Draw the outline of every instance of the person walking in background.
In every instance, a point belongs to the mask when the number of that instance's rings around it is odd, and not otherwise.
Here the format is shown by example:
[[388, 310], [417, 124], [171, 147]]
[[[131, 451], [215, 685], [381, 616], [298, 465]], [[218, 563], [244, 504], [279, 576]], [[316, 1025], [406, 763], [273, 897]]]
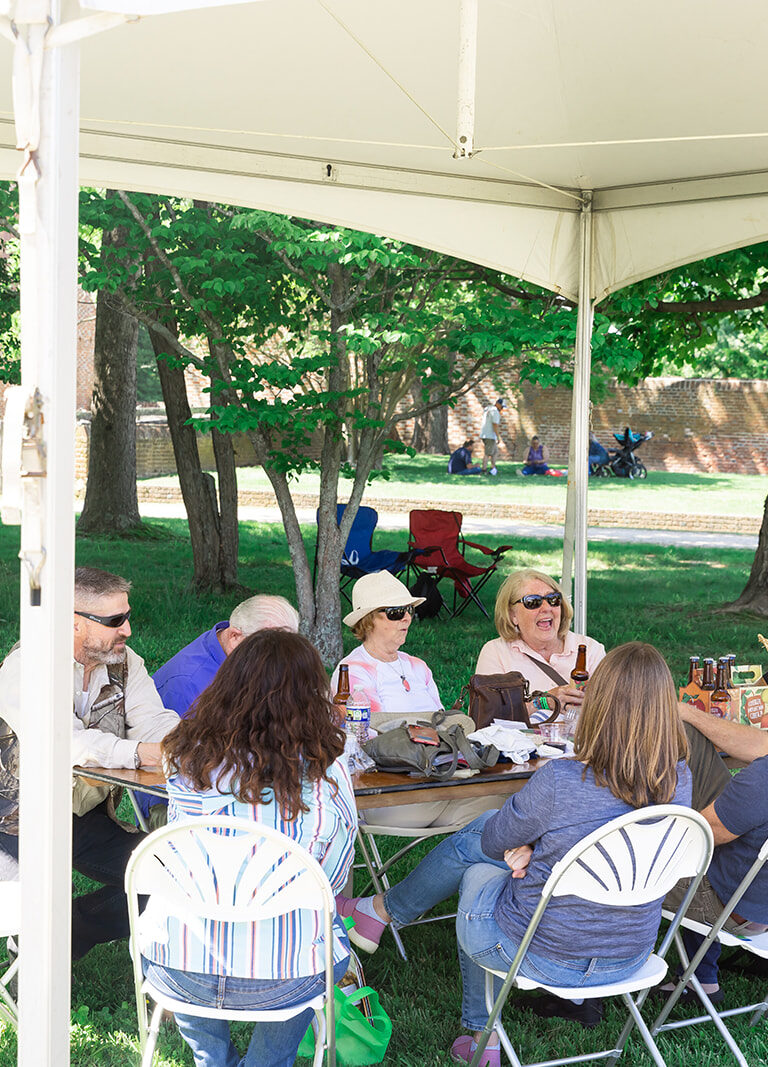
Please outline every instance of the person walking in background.
[[532, 475], [545, 475], [549, 470], [548, 462], [549, 458], [549, 454], [547, 446], [541, 443], [537, 436], [532, 436], [526, 458], [526, 462], [522, 469], [521, 473], [525, 476]]
[[497, 475], [496, 461], [498, 453], [498, 435], [497, 430], [501, 420], [501, 411], [506, 408], [506, 402], [504, 398], [498, 398], [494, 404], [488, 406], [484, 409], [480, 435], [484, 448], [484, 453], [482, 461], [482, 471], [485, 472], [487, 463], [490, 463], [490, 475]]
[[447, 470], [449, 474], [468, 475], [479, 474], [482, 472], [481, 467], [472, 464], [472, 449], [474, 442], [472, 439], [467, 439], [461, 447], [455, 450], [451, 455], [448, 463]]

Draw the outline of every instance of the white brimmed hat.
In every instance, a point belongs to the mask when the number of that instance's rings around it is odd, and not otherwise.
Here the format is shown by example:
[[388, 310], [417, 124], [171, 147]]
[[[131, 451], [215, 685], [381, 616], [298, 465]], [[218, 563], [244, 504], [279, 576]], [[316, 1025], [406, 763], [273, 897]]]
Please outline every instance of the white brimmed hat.
[[417, 606], [424, 603], [425, 598], [412, 596], [408, 588], [388, 571], [373, 572], [358, 579], [353, 588], [352, 595], [353, 610], [343, 618], [343, 622], [351, 628], [366, 615], [375, 610], [387, 607], [397, 607], [410, 605]]

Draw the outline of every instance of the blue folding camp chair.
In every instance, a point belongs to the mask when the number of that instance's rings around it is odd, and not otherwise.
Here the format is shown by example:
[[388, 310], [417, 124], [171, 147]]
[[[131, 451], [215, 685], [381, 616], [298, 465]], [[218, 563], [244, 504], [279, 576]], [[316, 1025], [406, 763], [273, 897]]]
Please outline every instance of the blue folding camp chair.
[[[345, 590], [350, 583], [367, 574], [385, 570], [397, 576], [408, 566], [416, 552], [412, 549], [401, 552], [390, 550], [372, 551], [372, 538], [378, 522], [378, 512], [370, 507], [360, 505], [349, 533], [342, 558], [340, 571], [341, 575], [340, 589], [347, 602], [352, 602]], [[341, 523], [346, 505], [337, 503], [337, 524]]]

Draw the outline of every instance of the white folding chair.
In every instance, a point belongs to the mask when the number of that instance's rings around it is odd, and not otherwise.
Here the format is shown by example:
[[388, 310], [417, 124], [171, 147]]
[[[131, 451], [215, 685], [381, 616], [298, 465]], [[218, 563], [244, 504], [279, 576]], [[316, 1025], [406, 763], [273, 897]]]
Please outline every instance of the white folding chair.
[[[563, 999], [620, 996], [630, 1015], [614, 1047], [598, 1052], [539, 1062], [536, 1067], [606, 1059], [612, 1064], [618, 1060], [633, 1029], [636, 1025], [657, 1067], [667, 1067], [639, 1011], [649, 989], [661, 982], [668, 971], [664, 959], [682, 916], [709, 863], [713, 847], [712, 832], [702, 816], [691, 809], [674, 805], [660, 805], [634, 810], [607, 823], [573, 846], [554, 866], [508, 973], [486, 969], [486, 999], [489, 1017], [471, 1067], [477, 1067], [492, 1031], [496, 1030], [513, 1067], [523, 1067], [501, 1023], [501, 1011], [512, 987], [529, 990], [540, 988]], [[519, 969], [547, 906], [553, 897], [572, 895], [601, 906], [635, 906], [662, 898], [681, 878], [692, 877], [691, 885], [660, 947], [633, 975], [623, 980], [598, 986], [565, 987], [546, 985], [519, 975]], [[494, 977], [505, 979], [494, 1002]], [[639, 992], [636, 1002], [631, 995]]]
[[[16, 881], [0, 881], [0, 938], [4, 937], [7, 941], [13, 935], [17, 935], [20, 928], [20, 883]], [[0, 1017], [16, 1029], [18, 1025], [18, 1007], [8, 986], [15, 980], [18, 969], [18, 953], [8, 952], [9, 964], [5, 971], [0, 977]]]
[[[311, 1007], [315, 1011], [316, 1039], [314, 1066], [320, 1067], [325, 1049], [329, 1067], [335, 1067], [334, 990], [332, 936], [334, 897], [328, 878], [318, 863], [301, 845], [272, 828], [239, 818], [202, 818], [161, 828], [147, 837], [133, 852], [125, 873], [130, 921], [130, 947], [133, 963], [143, 1067], [152, 1065], [160, 1022], [164, 1012], [248, 1022], [287, 1020]], [[201, 919], [231, 923], [270, 920], [298, 910], [315, 911], [321, 917], [326, 961], [324, 991], [307, 1001], [288, 1008], [270, 1010], [203, 1007], [172, 998], [143, 977], [140, 948], [140, 924], [138, 896], [150, 895], [175, 917], [195, 924]], [[156, 1004], [148, 1024], [147, 997]]]
[[[704, 991], [694, 972], [710, 945], [717, 939], [722, 945], [738, 948], [762, 958], [768, 958], [768, 932], [756, 935], [736, 935], [722, 929], [723, 924], [737, 907], [742, 897], [768, 859], [768, 841], [765, 841], [754, 862], [726, 904], [713, 926], [683, 917], [680, 925], [702, 935], [705, 939], [690, 961], [679, 930], [675, 933], [675, 942], [684, 971], [651, 1028], [654, 1034], [671, 1030], [676, 1030], [706, 1022], [713, 1022], [741, 1067], [752, 1067], [722, 1019], [751, 1013], [750, 1026], [756, 1025], [768, 1010], [768, 995], [761, 1001], [734, 1008], [718, 1011]], [[707, 1014], [671, 1022], [666, 1020], [686, 986], [690, 985], [695, 991]], [[663, 915], [670, 917], [671, 913], [664, 909]]]
[[[357, 842], [370, 878], [370, 882], [376, 893], [381, 893], [390, 888], [388, 873], [391, 867], [415, 847], [432, 837], [452, 834], [462, 829], [467, 824], [467, 820], [454, 824], [438, 827], [399, 827], [366, 823], [361, 820], [358, 826]], [[407, 926], [412, 926], [456, 918], [455, 912], [450, 914], [423, 917], [406, 924], [398, 924], [393, 921], [388, 925], [399, 952], [404, 961], [408, 959], [399, 931]], [[377, 835], [409, 839], [407, 844], [386, 860], [382, 858], [376, 839]]]

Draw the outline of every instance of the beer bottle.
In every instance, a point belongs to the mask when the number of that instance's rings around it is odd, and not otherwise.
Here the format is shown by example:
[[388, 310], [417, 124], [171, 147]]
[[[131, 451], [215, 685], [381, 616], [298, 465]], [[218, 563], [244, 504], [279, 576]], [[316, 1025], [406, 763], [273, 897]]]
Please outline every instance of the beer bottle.
[[715, 664], [714, 659], [708, 657], [703, 659], [703, 676], [700, 688], [705, 691], [711, 691], [715, 689], [715, 681], [714, 670]]
[[586, 667], [586, 645], [580, 644], [578, 647], [576, 662], [570, 676], [571, 681], [574, 687], [580, 689], [584, 688], [589, 678], [589, 673]]
[[730, 654], [726, 657], [727, 661], [727, 688], [732, 689], [737, 688], [733, 680], [733, 672], [735, 665], [736, 658], [735, 654]]
[[338, 686], [333, 701], [338, 710], [339, 724], [343, 726], [346, 719], [346, 711], [347, 701], [350, 695], [349, 669], [347, 664], [341, 664], [339, 668]]
[[727, 687], [727, 661], [724, 657], [718, 660], [716, 686], [710, 696], [710, 712], [717, 717], [724, 718], [729, 718], [730, 701], [731, 697]]
[[696, 655], [689, 658], [688, 686], [696, 682], [696, 671], [698, 670], [700, 662], [700, 657]]

